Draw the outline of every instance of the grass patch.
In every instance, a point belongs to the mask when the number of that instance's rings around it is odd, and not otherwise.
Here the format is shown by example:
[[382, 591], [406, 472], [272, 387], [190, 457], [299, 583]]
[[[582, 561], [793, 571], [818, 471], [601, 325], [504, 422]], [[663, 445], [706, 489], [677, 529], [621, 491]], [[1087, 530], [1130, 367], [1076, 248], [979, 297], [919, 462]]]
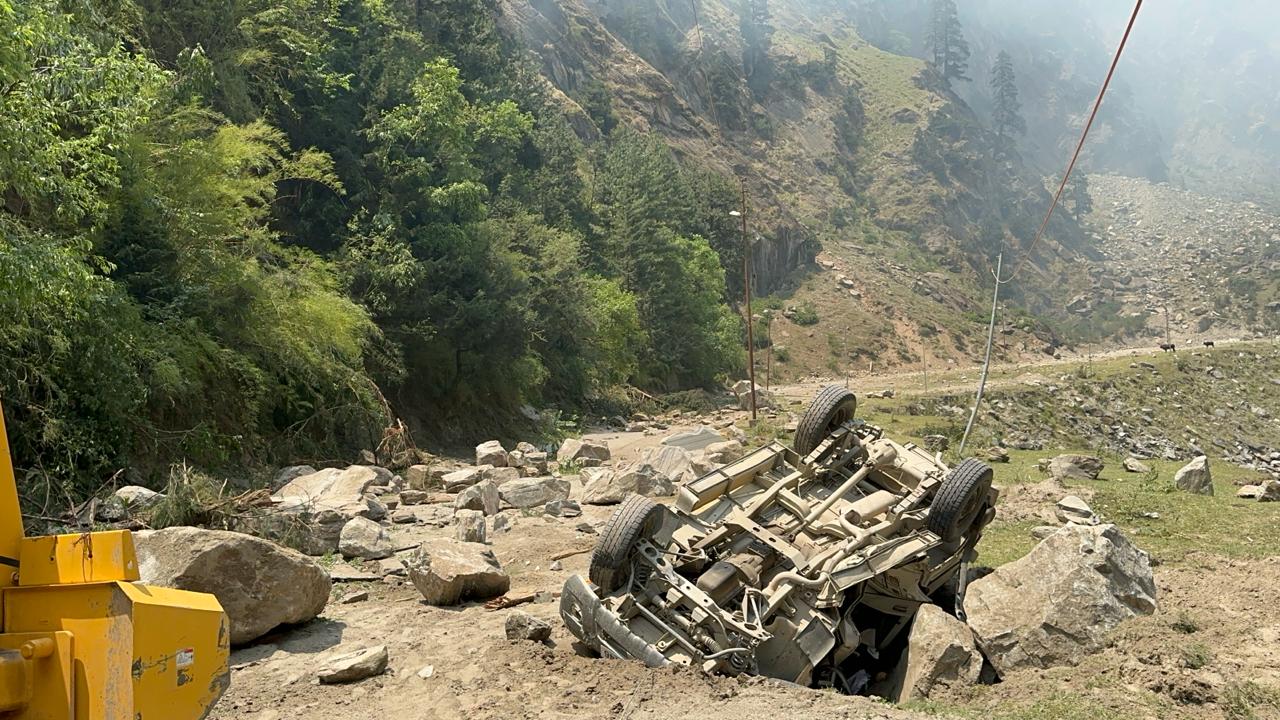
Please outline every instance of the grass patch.
[[932, 715], [989, 720], [1118, 720], [1126, 716], [1084, 695], [1068, 692], [1056, 692], [1026, 703], [1011, 703], [978, 709], [961, 705], [924, 699], [908, 701], [902, 704], [902, 708]]
[[985, 531], [977, 547], [978, 555], [976, 564], [992, 567], [998, 567], [1021, 558], [1031, 551], [1040, 542], [1031, 536], [1030, 532], [1032, 528], [1043, 523], [1035, 521], [1023, 521], [1012, 523], [992, 523]]
[[1225, 717], [1229, 720], [1254, 720], [1259, 717], [1255, 711], [1261, 709], [1280, 710], [1280, 689], [1261, 685], [1250, 681], [1230, 684], [1219, 699]]

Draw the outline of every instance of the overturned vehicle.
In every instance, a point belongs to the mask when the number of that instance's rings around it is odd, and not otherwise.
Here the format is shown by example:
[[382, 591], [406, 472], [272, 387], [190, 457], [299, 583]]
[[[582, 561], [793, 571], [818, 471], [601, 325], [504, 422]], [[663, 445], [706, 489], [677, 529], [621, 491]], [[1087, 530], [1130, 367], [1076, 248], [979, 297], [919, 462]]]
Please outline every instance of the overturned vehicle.
[[831, 386], [820, 391], [799, 423], [792, 449], [774, 442], [682, 487], [672, 508], [631, 495], [607, 522], [592, 555], [588, 580], [576, 575], [566, 581], [559, 609], [565, 624], [581, 643], [602, 656], [637, 659], [653, 667], [674, 663], [696, 666], [709, 673], [766, 675], [805, 685], [859, 693], [899, 654], [918, 607], [927, 602], [958, 610], [967, 567], [985, 526], [994, 518], [997, 492], [992, 486], [992, 468], [969, 458], [950, 468], [923, 448], [886, 439], [881, 429], [854, 419], [855, 396], [843, 387]]

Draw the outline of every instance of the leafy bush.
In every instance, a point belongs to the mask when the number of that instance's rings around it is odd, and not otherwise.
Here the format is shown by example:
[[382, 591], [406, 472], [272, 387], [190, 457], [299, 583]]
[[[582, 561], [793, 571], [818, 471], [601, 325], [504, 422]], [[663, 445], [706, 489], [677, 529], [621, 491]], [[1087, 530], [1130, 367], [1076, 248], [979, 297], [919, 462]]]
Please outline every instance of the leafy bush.
[[819, 318], [816, 308], [812, 302], [806, 301], [796, 308], [791, 319], [795, 323], [802, 326], [810, 326], [815, 325], [819, 322]]

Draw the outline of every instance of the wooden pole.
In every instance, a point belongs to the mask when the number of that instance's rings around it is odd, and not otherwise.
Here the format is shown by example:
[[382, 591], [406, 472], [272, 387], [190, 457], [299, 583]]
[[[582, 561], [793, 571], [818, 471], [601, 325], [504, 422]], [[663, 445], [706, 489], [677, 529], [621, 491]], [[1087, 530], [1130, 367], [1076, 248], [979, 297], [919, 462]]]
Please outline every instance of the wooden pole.
[[751, 246], [747, 239], [747, 209], [745, 189], [745, 181], [739, 177], [741, 198], [740, 224], [742, 242], [744, 247], [743, 260], [744, 299], [747, 328], [747, 342], [749, 362], [750, 400], [751, 417], [754, 424], [757, 418], [757, 403], [755, 378], [753, 318], [751, 307], [751, 283], [750, 279], [751, 259]]

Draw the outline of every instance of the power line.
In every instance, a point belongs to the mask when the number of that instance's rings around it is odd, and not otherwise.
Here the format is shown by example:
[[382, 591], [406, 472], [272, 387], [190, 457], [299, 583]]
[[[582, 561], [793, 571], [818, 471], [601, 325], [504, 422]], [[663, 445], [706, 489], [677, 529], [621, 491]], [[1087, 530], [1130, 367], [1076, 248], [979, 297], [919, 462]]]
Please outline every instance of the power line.
[[1016, 264], [1009, 277], [1004, 279], [997, 278], [997, 284], [1004, 284], [1013, 280], [1030, 258], [1035, 247], [1041, 238], [1064, 190], [1104, 98], [1139, 12], [1143, 0], [1136, 0], [1134, 8], [1093, 106], [1062, 179], [1040, 226], [1023, 256]]

